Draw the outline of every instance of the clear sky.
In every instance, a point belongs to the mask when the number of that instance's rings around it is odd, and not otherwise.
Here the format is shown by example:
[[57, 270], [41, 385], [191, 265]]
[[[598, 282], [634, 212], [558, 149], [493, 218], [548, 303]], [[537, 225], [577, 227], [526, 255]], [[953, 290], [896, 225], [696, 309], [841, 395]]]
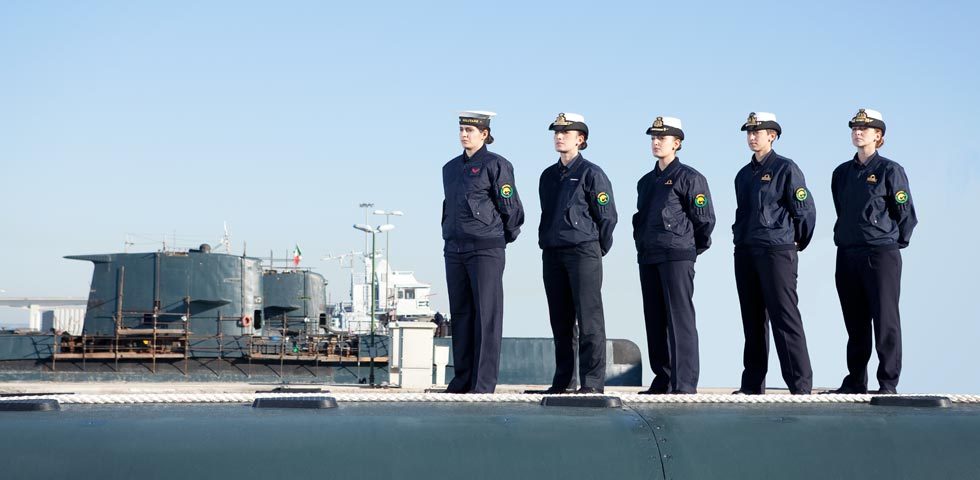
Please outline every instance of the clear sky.
[[[527, 211], [526, 229], [507, 251], [505, 336], [550, 336], [536, 230], [540, 215], [535, 184], [541, 171], [557, 159], [547, 126], [559, 111], [584, 113], [591, 131], [586, 157], [602, 166], [612, 181], [621, 219], [605, 268], [604, 294], [608, 337], [631, 339], [646, 350], [630, 217], [635, 212], [636, 181], [654, 165], [645, 130], [657, 115], [682, 118], [687, 138], [679, 157], [708, 177], [718, 218], [713, 247], [697, 261], [696, 292], [703, 386], [737, 386], [741, 369], [742, 334], [732, 268], [733, 177], [751, 156], [739, 128], [750, 111], [775, 111], [785, 132], [774, 149], [800, 164], [819, 209], [814, 243], [800, 256], [799, 294], [817, 386], [837, 386], [845, 372], [845, 332], [834, 285], [833, 209], [829, 189], [831, 170], [854, 154], [846, 122], [860, 106], [881, 110], [888, 125], [884, 154], [906, 167], [920, 223], [904, 256], [902, 311], [905, 365], [899, 391], [980, 392], [980, 321], [977, 288], [980, 188], [978, 154], [980, 11], [976, 2], [575, 2], [58, 2], [9, 0], [0, 3], [0, 226], [0, 296], [87, 295], [91, 264], [61, 259], [63, 255], [122, 251], [126, 234], [137, 234], [135, 251], [156, 251], [164, 235], [176, 235], [179, 247], [218, 241], [227, 220], [236, 253], [285, 256], [298, 242], [307, 265], [328, 276], [333, 300], [347, 295], [346, 271], [318, 257], [363, 247], [363, 237], [350, 226], [363, 221], [360, 201], [406, 212], [391, 235], [392, 264], [434, 284], [436, 307], [447, 310], [440, 232], [441, 166], [459, 153], [456, 112], [466, 109], [495, 110], [493, 149], [515, 164], [517, 186]], [[783, 387], [773, 349], [769, 385]], [[0, 307], [0, 319], [15, 320], [24, 313]]]

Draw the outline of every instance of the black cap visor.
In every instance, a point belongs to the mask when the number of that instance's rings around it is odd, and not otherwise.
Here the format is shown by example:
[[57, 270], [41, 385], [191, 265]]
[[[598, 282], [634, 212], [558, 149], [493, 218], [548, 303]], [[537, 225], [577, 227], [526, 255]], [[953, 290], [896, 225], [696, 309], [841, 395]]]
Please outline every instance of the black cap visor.
[[781, 136], [781, 128], [779, 124], [774, 121], [762, 121], [754, 124], [750, 124], [746, 123], [741, 127], [741, 131], [773, 130], [777, 131], [777, 136]]
[[685, 139], [684, 138], [684, 132], [680, 129], [665, 125], [662, 127], [651, 127], [647, 129], [646, 134], [653, 136], [673, 136], [681, 140]]

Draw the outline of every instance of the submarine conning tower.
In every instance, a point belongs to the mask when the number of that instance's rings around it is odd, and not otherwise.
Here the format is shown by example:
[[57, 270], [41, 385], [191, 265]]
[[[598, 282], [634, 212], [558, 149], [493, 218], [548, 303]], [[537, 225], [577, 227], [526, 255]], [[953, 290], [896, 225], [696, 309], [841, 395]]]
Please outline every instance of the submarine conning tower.
[[162, 335], [173, 334], [199, 337], [221, 335], [242, 336], [259, 334], [262, 326], [262, 272], [260, 259], [211, 252], [210, 246], [203, 244], [199, 249], [182, 252], [124, 253], [66, 256], [67, 259], [92, 261], [94, 268], [82, 335], [91, 337], [146, 334]]
[[327, 326], [329, 320], [327, 310], [325, 279], [322, 275], [306, 270], [281, 270], [269, 269], [263, 273], [264, 321], [263, 327], [265, 335], [317, 334], [321, 326]]

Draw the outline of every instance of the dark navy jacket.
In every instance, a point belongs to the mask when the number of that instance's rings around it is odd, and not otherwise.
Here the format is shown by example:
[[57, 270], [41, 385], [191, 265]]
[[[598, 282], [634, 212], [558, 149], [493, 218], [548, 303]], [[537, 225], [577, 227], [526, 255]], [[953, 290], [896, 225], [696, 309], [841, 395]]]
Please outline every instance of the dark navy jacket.
[[539, 180], [539, 192], [542, 214], [539, 229], [539, 245], [542, 249], [568, 247], [598, 240], [603, 256], [610, 250], [613, 242], [612, 234], [618, 219], [611, 184], [601, 168], [579, 155], [566, 167], [560, 161], [544, 170]]
[[637, 188], [638, 192], [637, 211], [633, 217], [634, 238], [640, 264], [651, 264], [680, 260], [693, 260], [711, 246], [711, 234], [715, 225], [715, 218], [711, 197], [705, 177], [692, 167], [683, 164], [676, 158], [663, 171], [657, 166], [638, 181]]
[[899, 164], [879, 155], [876, 151], [864, 166], [859, 163], [857, 156], [837, 167], [833, 173], [831, 187], [835, 207], [838, 217], [834, 227], [834, 241], [837, 246], [843, 248], [859, 248], [896, 249], [908, 246], [912, 232], [918, 222], [910, 193], [908, 179], [904, 170]]
[[512, 164], [501, 156], [488, 151], [485, 145], [469, 159], [465, 153], [449, 161], [443, 168], [443, 180], [445, 199], [443, 203], [442, 230], [445, 243], [444, 251], [460, 253], [481, 249], [503, 247], [517, 238], [524, 220], [524, 211], [516, 188]]
[[771, 250], [796, 249], [803, 251], [812, 239], [816, 218], [816, 211], [812, 194], [806, 186], [804, 177], [798, 166], [791, 160], [772, 151], [760, 162], [755, 161], [754, 155], [748, 164], [739, 171], [735, 179], [735, 188], [737, 201], [736, 218], [732, 227], [736, 249], [745, 248], [765, 248]]

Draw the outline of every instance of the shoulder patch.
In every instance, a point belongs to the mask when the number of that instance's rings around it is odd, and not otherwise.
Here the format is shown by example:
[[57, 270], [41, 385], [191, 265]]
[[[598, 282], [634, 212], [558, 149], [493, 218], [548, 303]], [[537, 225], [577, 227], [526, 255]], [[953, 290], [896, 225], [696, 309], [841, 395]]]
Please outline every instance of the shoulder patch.
[[513, 187], [509, 184], [505, 184], [500, 187], [500, 196], [505, 199], [510, 198], [513, 196], [514, 191]]
[[901, 191], [896, 192], [894, 197], [897, 204], [902, 205], [907, 203], [909, 199], [908, 193], [903, 190], [899, 190]]
[[805, 201], [808, 197], [808, 192], [805, 187], [798, 187], [795, 191], [795, 198], [799, 201], [801, 202]]
[[708, 204], [708, 199], [706, 195], [702, 193], [698, 193], [694, 198], [693, 202], [695, 207], [700, 208], [705, 208]]
[[596, 201], [598, 205], [603, 206], [609, 203], [610, 199], [609, 195], [605, 192], [599, 192], [596, 196]]

